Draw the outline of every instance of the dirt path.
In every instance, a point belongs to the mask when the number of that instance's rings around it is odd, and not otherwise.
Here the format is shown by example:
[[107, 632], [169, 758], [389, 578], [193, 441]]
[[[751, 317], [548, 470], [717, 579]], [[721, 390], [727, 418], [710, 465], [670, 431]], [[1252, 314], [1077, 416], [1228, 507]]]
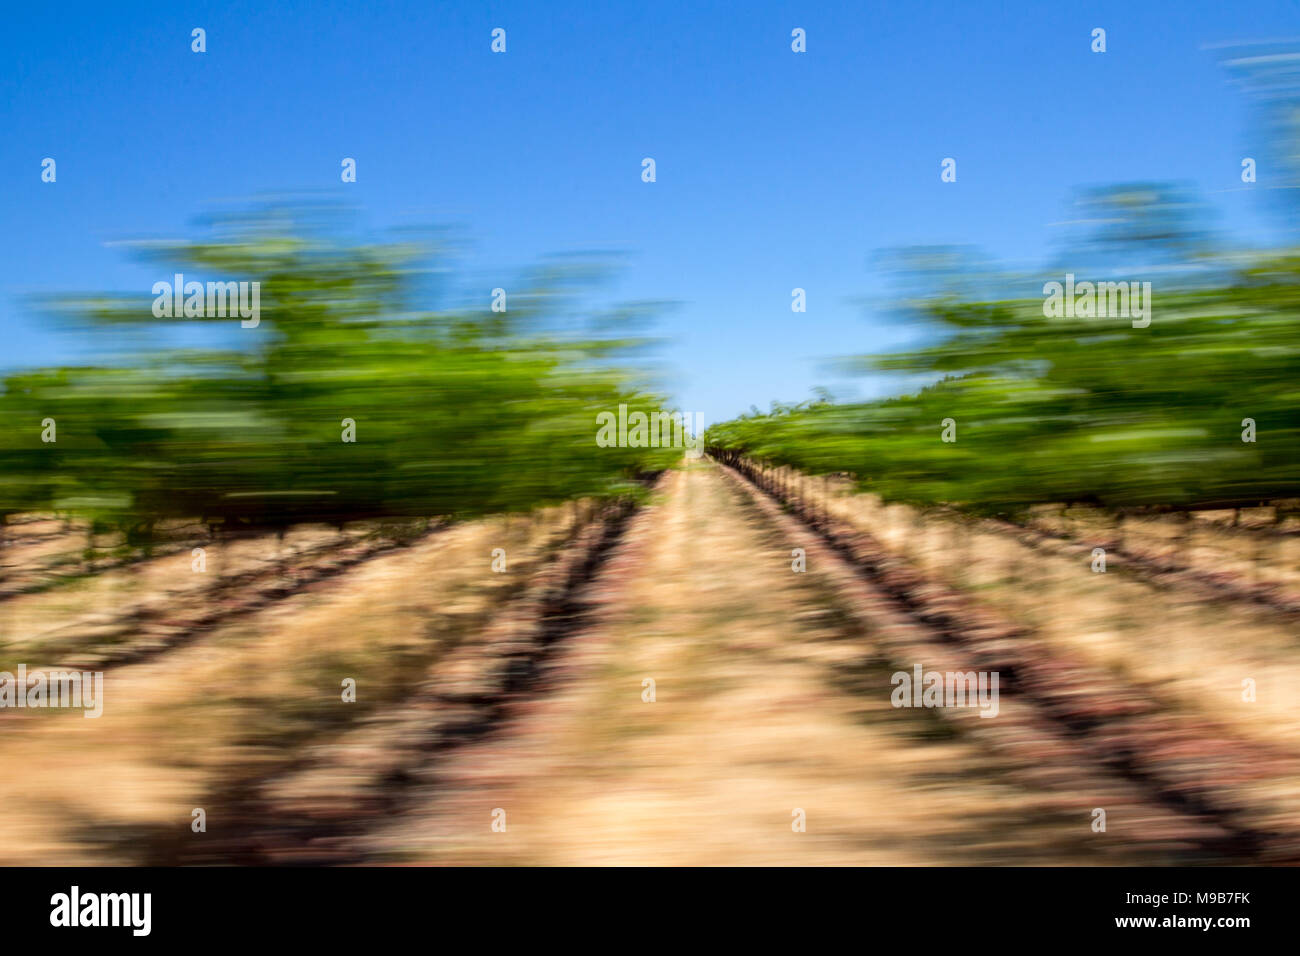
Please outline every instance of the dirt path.
[[605, 612], [596, 625], [569, 637], [553, 666], [549, 689], [491, 738], [460, 751], [419, 784], [409, 811], [363, 839], [363, 855], [376, 860], [488, 864], [1059, 864], [1140, 862], [1119, 837], [1091, 832], [1088, 795], [1038, 789], [976, 739], [926, 710], [891, 708], [888, 667], [867, 635], [836, 608], [831, 590], [812, 561], [804, 574], [792, 571], [791, 549], [812, 543], [789, 539], [707, 461], [669, 476], [661, 502], [637, 515], [600, 581]]

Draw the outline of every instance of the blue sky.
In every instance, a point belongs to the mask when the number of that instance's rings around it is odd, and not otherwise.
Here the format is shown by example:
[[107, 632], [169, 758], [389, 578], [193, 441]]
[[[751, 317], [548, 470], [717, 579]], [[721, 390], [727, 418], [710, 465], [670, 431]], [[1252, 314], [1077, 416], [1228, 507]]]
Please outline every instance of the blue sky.
[[[775, 399], [799, 401], [818, 383], [847, 387], [826, 372], [826, 358], [886, 349], [908, 335], [882, 303], [890, 285], [873, 260], [877, 250], [911, 244], [970, 244], [1012, 266], [1032, 266], [1049, 258], [1078, 186], [1138, 180], [1182, 181], [1196, 185], [1219, 213], [1218, 226], [1239, 242], [1271, 241], [1267, 191], [1241, 188], [1240, 158], [1262, 152], [1246, 99], [1229, 84], [1212, 44], [1300, 35], [1300, 6], [1294, 2], [721, 4], [659, 0], [643, 3], [294, 3], [14, 5], [0, 40], [0, 237], [0, 366], [56, 361], [71, 354], [26, 300], [35, 293], [107, 289], [145, 293], [158, 276], [107, 242], [195, 235], [194, 220], [218, 203], [291, 190], [321, 190], [360, 206], [367, 229], [444, 223], [467, 241], [463, 278], [484, 297], [543, 256], [591, 249], [627, 254], [617, 280], [600, 294], [609, 300], [666, 299], [680, 303], [659, 318], [666, 385], [682, 406], [715, 421]], [[59, 163], [56, 184], [41, 183], [40, 162], [49, 155]], [[790, 289], [807, 289], [808, 313], [790, 312]], [[340, 159], [358, 161], [358, 182], [340, 183]], [[943, 157], [958, 159], [958, 182], [939, 181]], [[208, 53], [191, 53], [190, 30], [206, 28]], [[1092, 28], [1107, 29], [1107, 53], [1090, 52]], [[507, 29], [507, 53], [490, 52], [492, 28]], [[657, 183], [641, 182], [641, 159], [656, 158]], [[789, 49], [794, 27], [807, 30], [807, 53]], [[871, 395], [886, 385], [861, 380], [848, 388]]]

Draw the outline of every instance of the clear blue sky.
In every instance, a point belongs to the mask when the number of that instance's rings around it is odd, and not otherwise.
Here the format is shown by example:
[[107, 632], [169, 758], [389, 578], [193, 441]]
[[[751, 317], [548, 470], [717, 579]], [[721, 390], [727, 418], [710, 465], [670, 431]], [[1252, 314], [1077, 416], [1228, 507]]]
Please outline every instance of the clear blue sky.
[[[484, 294], [543, 255], [595, 249], [629, 253], [609, 299], [677, 299], [658, 324], [670, 389], [683, 406], [715, 421], [771, 399], [800, 400], [826, 378], [824, 358], [888, 348], [901, 334], [887, 310], [863, 305], [889, 288], [871, 261], [877, 249], [909, 244], [968, 243], [1007, 263], [1027, 266], [1047, 259], [1076, 186], [1145, 179], [1190, 181], [1216, 206], [1225, 232], [1241, 241], [1267, 241], [1265, 193], [1240, 188], [1240, 160], [1259, 151], [1247, 101], [1228, 82], [1212, 44], [1300, 35], [1300, 5], [1286, 2], [946, 3], [514, 3], [355, 2], [10, 4], [0, 42], [0, 296], [1, 366], [58, 360], [68, 344], [42, 327], [26, 298], [31, 293], [109, 289], [145, 293], [158, 276], [106, 242], [195, 234], [194, 220], [218, 202], [301, 188], [332, 191], [360, 206], [370, 229], [434, 222], [454, 225], [471, 241], [464, 268]], [[340, 183], [340, 159], [358, 159], [358, 183]], [[940, 183], [940, 159], [958, 159], [958, 183]], [[807, 289], [808, 313], [790, 312], [790, 289]], [[490, 31], [507, 29], [507, 54], [490, 53]], [[190, 30], [207, 30], [207, 54], [190, 52]], [[1108, 52], [1090, 52], [1090, 31], [1106, 28]], [[790, 52], [792, 28], [806, 29], [808, 53]], [[41, 183], [40, 162], [57, 159], [58, 183]], [[644, 156], [657, 159], [657, 183], [640, 181]]]

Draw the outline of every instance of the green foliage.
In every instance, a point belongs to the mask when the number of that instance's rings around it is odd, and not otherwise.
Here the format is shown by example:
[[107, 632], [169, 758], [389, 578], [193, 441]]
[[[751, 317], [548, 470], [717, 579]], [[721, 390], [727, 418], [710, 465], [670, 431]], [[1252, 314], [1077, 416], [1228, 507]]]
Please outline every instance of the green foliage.
[[[150, 298], [99, 296], [63, 302], [62, 314], [103, 360], [95, 365], [21, 371], [5, 378], [0, 396], [0, 515], [32, 510], [80, 513], [138, 536], [166, 518], [193, 518], [228, 525], [279, 526], [310, 519], [335, 522], [391, 516], [471, 516], [524, 509], [573, 497], [626, 494], [635, 475], [669, 466], [681, 450], [597, 448], [596, 415], [624, 403], [647, 411], [665, 406], [612, 361], [638, 343], [564, 329], [565, 290], [586, 277], [555, 269], [510, 296], [507, 313], [455, 311], [421, 311], [412, 304], [428, 294], [416, 246], [350, 244], [287, 224], [279, 212], [241, 220], [213, 241], [150, 246], [162, 279], [260, 281], [260, 325], [241, 329], [239, 317], [156, 319]], [[126, 357], [113, 355], [120, 337], [159, 335], [177, 322], [214, 323], [230, 347], [155, 349]], [[57, 442], [42, 443], [40, 422], [56, 420]], [[343, 442], [343, 419], [355, 421], [356, 442]]]
[[[994, 302], [931, 302], [927, 314], [948, 332], [940, 342], [908, 353], [877, 356], [866, 363], [871, 368], [931, 376], [939, 382], [913, 395], [865, 404], [814, 403], [740, 418], [709, 429], [707, 444], [817, 472], [850, 471], [865, 488], [897, 501], [954, 503], [977, 510], [1013, 511], [1038, 502], [1091, 501], [1111, 506], [1245, 504], [1300, 495], [1300, 258], [1291, 253], [1255, 259], [1213, 288], [1167, 291], [1154, 287], [1154, 312], [1149, 328], [1133, 328], [1128, 318], [1045, 318], [1042, 299]], [[1256, 443], [1242, 442], [1242, 419], [1253, 418], [1258, 430]], [[941, 421], [955, 419], [957, 441], [941, 442]]]

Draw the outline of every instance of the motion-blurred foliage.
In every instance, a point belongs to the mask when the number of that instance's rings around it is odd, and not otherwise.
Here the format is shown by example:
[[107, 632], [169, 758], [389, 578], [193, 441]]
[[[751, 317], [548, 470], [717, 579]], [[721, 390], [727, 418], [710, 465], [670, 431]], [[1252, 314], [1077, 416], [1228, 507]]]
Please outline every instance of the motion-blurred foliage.
[[[1015, 511], [1036, 503], [1090, 502], [1113, 506], [1241, 506], [1300, 496], [1300, 256], [1295, 244], [1295, 198], [1300, 195], [1300, 47], [1292, 40], [1243, 44], [1225, 49], [1223, 66], [1258, 109], [1256, 146], [1263, 146], [1270, 186], [1258, 200], [1271, 203], [1291, 237], [1280, 250], [1249, 254], [1225, 250], [1207, 226], [1208, 209], [1189, 187], [1165, 183], [1134, 183], [1081, 190], [1070, 223], [1084, 227], [1030, 294], [1019, 281], [980, 282], [950, 248], [904, 256], [899, 273], [912, 282], [903, 302], [908, 319], [933, 320], [939, 333], [928, 348], [860, 360], [858, 368], [925, 375], [935, 383], [915, 394], [865, 404], [834, 404], [825, 400], [758, 413], [715, 426], [705, 435], [708, 446], [792, 465], [814, 473], [852, 472], [864, 487], [896, 501], [960, 504], [974, 510]], [[1154, 300], [1150, 326], [1135, 329], [1128, 318], [1047, 318], [1037, 288], [1044, 281], [1062, 281], [1068, 271], [1080, 281], [1151, 280]], [[955, 420], [956, 442], [941, 442], [941, 422]], [[1255, 422], [1256, 442], [1242, 441], [1244, 418]], [[989, 286], [1016, 289], [1000, 296], [986, 291]]]
[[[571, 269], [541, 272], [532, 288], [511, 290], [507, 312], [477, 311], [431, 311], [414, 304], [425, 294], [422, 248], [407, 244], [359, 245], [331, 237], [276, 208], [227, 220], [210, 241], [152, 244], [146, 254], [159, 264], [159, 278], [260, 281], [260, 325], [241, 329], [239, 317], [156, 319], [149, 296], [100, 296], [63, 302], [59, 311], [98, 358], [96, 365], [25, 370], [7, 376], [0, 399], [0, 516], [28, 510], [77, 513], [146, 541], [154, 524], [167, 519], [196, 519], [223, 526], [280, 526], [309, 519], [335, 522], [387, 516], [472, 516], [526, 508], [570, 498], [628, 493], [637, 474], [662, 469], [681, 453], [677, 449], [596, 448], [596, 416], [623, 403], [648, 410], [667, 407], [613, 360], [640, 341], [572, 331], [566, 291], [585, 277]], [[230, 348], [156, 348], [122, 358], [114, 355], [119, 336], [183, 322], [222, 322]], [[43, 443], [41, 422], [55, 419], [57, 441]], [[355, 421], [355, 443], [342, 441], [343, 419]]]
[[[1217, 287], [1164, 291], [1155, 283], [1153, 318], [1148, 328], [1133, 328], [1129, 318], [1047, 318], [1042, 298], [991, 302], [932, 300], [924, 310], [946, 333], [930, 347], [867, 359], [865, 367], [941, 378], [916, 394], [864, 404], [805, 403], [716, 425], [706, 433], [706, 444], [820, 473], [852, 471], [864, 487], [893, 500], [954, 503], [980, 510], [1015, 510], [1037, 502], [1090, 501], [1112, 506], [1244, 504], [1300, 496], [1300, 255], [1276, 254], [1256, 258]], [[941, 442], [941, 422], [949, 417], [956, 422], [956, 442]], [[1256, 422], [1257, 441], [1242, 442], [1243, 420]]]

